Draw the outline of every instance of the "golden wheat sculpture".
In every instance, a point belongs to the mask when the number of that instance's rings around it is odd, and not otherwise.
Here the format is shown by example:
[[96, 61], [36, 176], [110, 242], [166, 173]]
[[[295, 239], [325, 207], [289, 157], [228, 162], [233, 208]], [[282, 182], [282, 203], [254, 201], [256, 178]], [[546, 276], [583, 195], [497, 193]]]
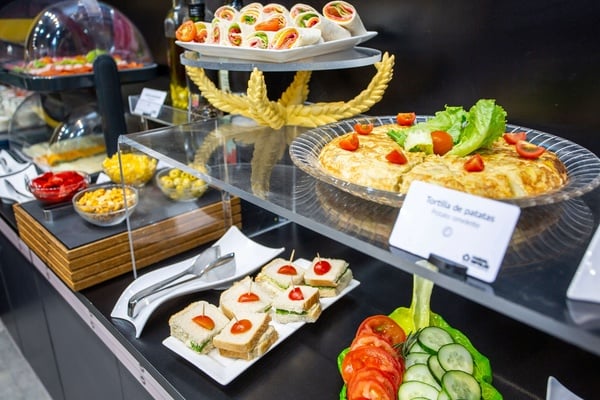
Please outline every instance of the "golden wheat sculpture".
[[306, 104], [309, 91], [308, 85], [311, 77], [311, 71], [297, 71], [292, 82], [277, 101], [270, 101], [267, 95], [267, 89], [263, 73], [256, 68], [251, 73], [246, 94], [236, 94], [220, 90], [205, 73], [202, 67], [185, 66], [186, 71], [191, 80], [196, 84], [207, 101], [223, 112], [244, 116], [253, 120], [258, 124], [276, 129], [287, 126], [315, 127], [355, 116], [367, 111], [381, 100], [393, 75], [394, 57], [385, 52], [380, 61], [374, 64], [377, 71], [368, 86], [354, 98], [348, 101], [330, 102], [322, 102]]

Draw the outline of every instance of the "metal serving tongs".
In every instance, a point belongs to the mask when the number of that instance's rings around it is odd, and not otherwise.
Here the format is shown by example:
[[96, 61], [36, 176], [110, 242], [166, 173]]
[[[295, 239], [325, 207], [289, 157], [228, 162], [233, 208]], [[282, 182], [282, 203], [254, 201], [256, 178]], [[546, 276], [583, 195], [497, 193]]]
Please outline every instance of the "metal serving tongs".
[[[133, 318], [135, 315], [136, 306], [144, 299], [165, 290], [173, 288], [183, 283], [202, 278], [211, 271], [219, 267], [229, 266], [207, 277], [207, 282], [222, 280], [235, 273], [235, 256], [233, 252], [220, 256], [220, 250], [219, 246], [212, 246], [199, 255], [192, 264], [192, 265], [175, 275], [154, 284], [136, 293], [129, 299], [128, 303], [127, 312], [128, 316]], [[190, 275], [185, 279], [173, 283], [186, 275]]]

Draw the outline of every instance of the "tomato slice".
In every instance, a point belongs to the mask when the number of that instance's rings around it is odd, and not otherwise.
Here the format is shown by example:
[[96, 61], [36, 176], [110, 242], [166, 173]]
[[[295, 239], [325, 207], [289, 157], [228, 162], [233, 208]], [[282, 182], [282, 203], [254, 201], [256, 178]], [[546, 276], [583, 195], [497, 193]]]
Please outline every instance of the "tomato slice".
[[444, 155], [452, 149], [453, 145], [453, 139], [451, 135], [447, 132], [443, 131], [432, 131], [431, 135], [433, 146], [433, 153], [439, 155]]
[[372, 346], [380, 348], [384, 350], [399, 360], [399, 350], [396, 350], [389, 341], [388, 339], [377, 334], [365, 331], [360, 336], [356, 336], [353, 341], [350, 347], [350, 350], [354, 350], [360, 347], [367, 346]]
[[252, 292], [242, 293], [238, 298], [238, 302], [242, 303], [251, 302], [255, 302], [260, 300], [260, 297], [256, 294]]
[[513, 132], [511, 133], [505, 133], [503, 136], [505, 142], [511, 145], [515, 145], [519, 140], [526, 140], [526, 132]]
[[297, 271], [295, 267], [291, 265], [284, 265], [279, 268], [277, 272], [280, 274], [293, 276], [297, 274]]
[[517, 152], [521, 157], [529, 159], [537, 159], [545, 152], [545, 148], [536, 145], [524, 140], [518, 140], [515, 146]]
[[237, 321], [231, 326], [231, 333], [234, 334], [240, 334], [245, 332], [251, 329], [252, 327], [252, 323], [250, 320], [246, 319], [242, 319]]
[[413, 124], [416, 119], [416, 115], [413, 111], [408, 113], [398, 113], [396, 117], [397, 124], [398, 124], [402, 126], [408, 126], [413, 125]]
[[399, 360], [394, 357], [384, 350], [374, 346], [363, 346], [348, 352], [345, 357], [342, 363], [342, 378], [346, 384], [363, 368], [375, 368], [384, 373], [389, 377], [394, 387], [398, 387], [402, 380], [403, 368]]
[[215, 326], [215, 324], [212, 318], [206, 315], [202, 314], [203, 315], [199, 315], [192, 318], [192, 321], [202, 327], [208, 330], [213, 330]]
[[484, 170], [485, 166], [484, 167], [484, 162], [480, 154], [475, 154], [469, 158], [465, 161], [464, 166], [465, 170], [469, 172], [480, 172]]
[[313, 267], [314, 271], [317, 275], [323, 275], [330, 271], [331, 269], [331, 265], [328, 261], [324, 260], [318, 260], [314, 265]]
[[348, 400], [357, 400], [361, 399], [378, 400], [392, 400], [396, 399], [396, 393], [398, 388], [393, 385], [388, 376], [375, 368], [363, 368], [356, 373], [348, 383], [347, 390], [347, 396]]
[[360, 336], [366, 333], [371, 333], [379, 336], [385, 339], [393, 346], [402, 343], [406, 340], [406, 334], [403, 329], [392, 319], [386, 315], [374, 315], [366, 318], [360, 325], [355, 336], [356, 337]]
[[193, 41], [195, 37], [197, 32], [196, 27], [194, 22], [190, 20], [187, 20], [180, 25], [177, 29], [175, 33], [176, 39], [181, 41], [188, 42]]
[[354, 132], [352, 133], [345, 136], [345, 137], [340, 140], [339, 145], [342, 149], [350, 151], [354, 151], [358, 149], [359, 145], [358, 133]]
[[405, 164], [409, 161], [408, 160], [406, 156], [401, 150], [395, 149], [391, 151], [385, 156], [387, 161], [394, 164]]
[[304, 297], [303, 293], [299, 287], [295, 287], [289, 292], [288, 296], [290, 300], [302, 300], [305, 298]]
[[366, 135], [370, 134], [373, 130], [374, 126], [372, 123], [356, 123], [354, 126], [354, 130], [359, 134]]

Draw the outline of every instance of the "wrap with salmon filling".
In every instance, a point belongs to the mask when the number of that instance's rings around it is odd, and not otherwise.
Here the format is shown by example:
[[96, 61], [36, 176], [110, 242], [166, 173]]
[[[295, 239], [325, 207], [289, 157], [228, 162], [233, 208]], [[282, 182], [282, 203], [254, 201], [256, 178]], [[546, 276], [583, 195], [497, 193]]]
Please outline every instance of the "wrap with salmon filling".
[[328, 19], [347, 29], [354, 36], [359, 36], [365, 34], [367, 32], [354, 6], [345, 1], [329, 1], [323, 8], [322, 14]]

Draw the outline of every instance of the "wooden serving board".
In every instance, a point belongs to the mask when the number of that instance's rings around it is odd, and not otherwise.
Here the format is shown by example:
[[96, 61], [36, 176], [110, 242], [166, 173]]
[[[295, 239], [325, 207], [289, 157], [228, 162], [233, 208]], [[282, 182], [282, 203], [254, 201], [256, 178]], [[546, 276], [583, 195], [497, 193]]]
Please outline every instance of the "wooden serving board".
[[[68, 210], [61, 216], [50, 221], [44, 219], [42, 206], [35, 201], [13, 205], [19, 236], [31, 249], [44, 262], [72, 289], [78, 291], [131, 271], [133, 267], [129, 237], [125, 222], [116, 227], [100, 228], [83, 221], [72, 209]], [[220, 238], [226, 231], [220, 195], [215, 191], [195, 202], [187, 203], [178, 203], [161, 198], [162, 194], [149, 189], [140, 196], [140, 203], [130, 218], [132, 242], [136, 268], [140, 269]], [[241, 206], [239, 198], [232, 198], [231, 203], [233, 224], [241, 227]]]

